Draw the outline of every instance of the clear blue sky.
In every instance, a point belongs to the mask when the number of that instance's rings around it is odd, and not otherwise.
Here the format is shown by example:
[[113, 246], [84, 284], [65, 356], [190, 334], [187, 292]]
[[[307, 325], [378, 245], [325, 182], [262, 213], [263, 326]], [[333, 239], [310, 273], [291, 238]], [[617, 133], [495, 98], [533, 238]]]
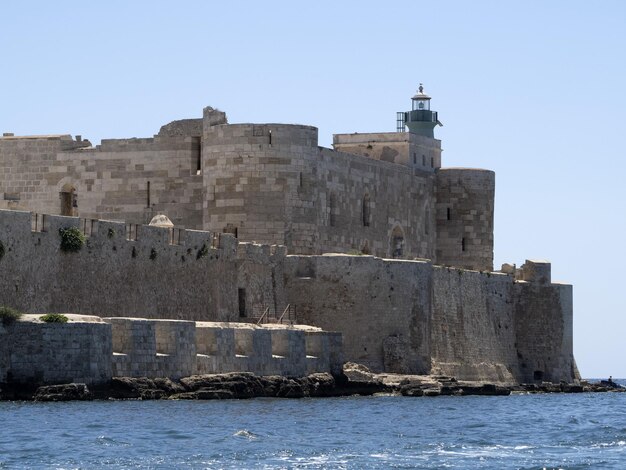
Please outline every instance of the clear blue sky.
[[395, 130], [395, 111], [407, 110], [418, 83], [423, 82], [444, 125], [436, 134], [442, 141], [444, 166], [482, 167], [496, 170], [495, 263], [522, 262], [527, 258], [544, 258], [553, 261], [553, 279], [574, 284], [575, 355], [583, 377], [626, 377], [625, 355], [626, 195], [624, 148], [626, 97], [626, 1], [392, 1], [279, 2], [137, 1], [34, 1], [4, 2], [0, 11], [0, 131], [21, 134], [65, 133], [80, 134], [96, 143], [102, 138], [152, 136], [164, 122], [201, 115], [202, 106], [211, 105], [227, 112], [230, 122], [278, 122], [311, 124], [320, 128], [320, 145], [330, 146], [333, 133]]

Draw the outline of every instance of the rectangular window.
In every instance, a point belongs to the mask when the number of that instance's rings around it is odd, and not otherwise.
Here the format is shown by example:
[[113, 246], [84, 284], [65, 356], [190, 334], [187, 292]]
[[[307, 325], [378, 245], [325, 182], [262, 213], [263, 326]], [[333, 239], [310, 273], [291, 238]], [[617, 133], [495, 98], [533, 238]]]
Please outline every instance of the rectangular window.
[[201, 142], [201, 137], [192, 137], [192, 169], [195, 169], [195, 174], [198, 175], [201, 173], [202, 167], [202, 158], [201, 151], [202, 147]]
[[449, 207], [446, 209], [447, 213], [447, 220], [451, 220], [451, 211]]
[[467, 251], [466, 250], [466, 241], [464, 237], [463, 237], [461, 241], [461, 247], [463, 252]]
[[244, 288], [239, 288], [238, 291], [238, 302], [239, 316], [240, 318], [245, 317], [246, 317], [246, 289]]

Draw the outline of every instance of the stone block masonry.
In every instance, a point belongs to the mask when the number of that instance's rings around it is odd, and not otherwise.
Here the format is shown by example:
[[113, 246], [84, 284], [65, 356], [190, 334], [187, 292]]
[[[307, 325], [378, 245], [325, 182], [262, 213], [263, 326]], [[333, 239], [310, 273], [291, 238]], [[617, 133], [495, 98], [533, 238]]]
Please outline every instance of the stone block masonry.
[[409, 132], [336, 134], [333, 138], [334, 149], [319, 148], [317, 127], [288, 124], [228, 124], [224, 113], [207, 106], [201, 119], [183, 119], [162, 126], [158, 134], [150, 138], [106, 139], [94, 147], [88, 141], [66, 135], [0, 137], [0, 208], [103, 219], [121, 219], [134, 224], [146, 224], [156, 214], [165, 213], [176, 226], [235, 234], [241, 241], [286, 246], [290, 254], [359, 253], [398, 259], [426, 258], [441, 264], [484, 270], [492, 264], [493, 236], [493, 171], [441, 168], [441, 141]]
[[[294, 308], [298, 322], [343, 334], [345, 360], [366, 364], [376, 371], [452, 375], [462, 379], [506, 382], [543, 380], [570, 381], [577, 377], [572, 352], [572, 286], [551, 283], [549, 262], [527, 260], [522, 268], [505, 273], [482, 272], [435, 265], [427, 260], [395, 260], [338, 254], [319, 256], [285, 255], [285, 247], [239, 243], [232, 235], [184, 230], [173, 240], [174, 229], [159, 227], [131, 227], [118, 222], [94, 221], [83, 248], [70, 254], [60, 249], [60, 227], [86, 227], [81, 219], [57, 216], [45, 216], [34, 232], [31, 213], [0, 210], [0, 240], [5, 251], [0, 263], [4, 276], [0, 288], [0, 304], [32, 312], [81, 311], [115, 318], [109, 321], [114, 330], [112, 365], [115, 373], [127, 375], [165, 373], [175, 377], [193, 370], [201, 373], [252, 370], [265, 374], [299, 374], [319, 368], [340, 369], [335, 336], [318, 332], [261, 328], [249, 323], [233, 327], [223, 321], [250, 321], [255, 306], [262, 305], [275, 314], [288, 305]], [[285, 360], [286, 345], [298, 352], [299, 361]], [[130, 321], [120, 317], [144, 317], [145, 321]], [[187, 321], [201, 321], [192, 329]], [[8, 360], [0, 353], [0, 365]]]
[[49, 324], [41, 322], [36, 315], [30, 315], [8, 326], [0, 326], [0, 382], [35, 384], [50, 384], [75, 382], [91, 384], [107, 383], [112, 377], [182, 378], [198, 374], [212, 374], [230, 372], [251, 372], [257, 375], [280, 375], [290, 377], [302, 377], [308, 374], [320, 372], [340, 373], [343, 364], [341, 335], [306, 326], [267, 325], [263, 327], [236, 323], [218, 323], [130, 318], [103, 318], [68, 314], [70, 322], [63, 324]]

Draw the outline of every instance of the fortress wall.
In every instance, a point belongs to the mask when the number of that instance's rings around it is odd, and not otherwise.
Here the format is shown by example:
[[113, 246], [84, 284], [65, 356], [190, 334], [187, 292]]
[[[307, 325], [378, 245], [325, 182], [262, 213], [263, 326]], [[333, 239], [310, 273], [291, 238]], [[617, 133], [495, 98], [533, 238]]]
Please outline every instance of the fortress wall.
[[382, 161], [399, 164], [423, 171], [431, 171], [441, 167], [441, 141], [406, 132], [386, 133], [367, 133], [337, 134], [333, 135], [333, 148], [338, 151]]
[[[402, 166], [382, 161], [366, 160], [360, 157], [322, 148], [317, 166], [318, 196], [321, 223], [317, 227], [320, 236], [318, 252], [346, 252], [349, 247], [356, 251], [387, 258], [433, 258], [435, 242], [434, 217], [434, 177], [427, 173], [415, 173]], [[369, 206], [368, 217], [364, 212], [365, 205]]]
[[127, 222], [147, 224], [156, 213], [165, 213], [175, 225], [183, 225], [188, 228], [198, 229], [202, 228], [201, 213], [203, 192], [202, 177], [197, 171], [200, 154], [199, 141], [187, 136], [174, 136], [143, 139], [104, 140], [97, 149], [60, 153], [57, 157], [59, 165], [66, 165], [68, 176], [60, 182], [75, 186], [78, 203], [77, 215], [90, 218], [123, 220]]
[[513, 383], [517, 377], [516, 330], [514, 303], [514, 284], [511, 276], [495, 273], [485, 273], [434, 266], [433, 271], [433, 300], [431, 316], [431, 334], [432, 372], [472, 380], [495, 380]]
[[181, 233], [180, 245], [169, 244], [171, 232], [165, 228], [142, 226], [138, 228], [137, 241], [127, 240], [126, 227], [124, 223], [97, 221], [86, 244], [78, 253], [67, 253], [60, 250], [59, 228], [80, 225], [79, 219], [59, 216], [46, 216], [44, 232], [31, 232], [31, 213], [0, 210], [0, 238], [5, 248], [5, 254], [0, 263], [5, 281], [0, 284], [0, 303], [30, 312], [52, 312], [77, 311], [87, 314], [115, 316], [133, 316], [195, 320], [234, 320], [237, 316], [237, 285], [236, 240], [226, 233], [214, 238], [210, 233], [186, 230]]
[[556, 382], [563, 381], [570, 382], [578, 377], [573, 356], [573, 323], [572, 286], [558, 283], [518, 282], [516, 286], [515, 309], [516, 342], [518, 350], [520, 367], [520, 381], [529, 382], [540, 380]]
[[204, 225], [207, 230], [236, 232], [239, 240], [286, 245], [290, 253], [307, 254], [353, 250], [389, 257], [399, 248], [399, 256], [434, 257], [435, 230], [434, 219], [433, 176], [427, 173], [415, 174], [405, 167], [383, 161], [365, 160], [361, 157], [317, 148], [317, 129], [308, 126], [236, 124], [205, 127], [203, 155], [205, 169], [204, 179], [207, 190]]
[[73, 142], [72, 138], [68, 135], [33, 138], [22, 138], [6, 137], [0, 138], [0, 209], [29, 209], [50, 213], [58, 213], [60, 207], [58, 190], [54, 195], [51, 188], [56, 188], [56, 183], [66, 175], [66, 167], [57, 163], [56, 156], [61, 150]]
[[384, 260], [368, 256], [329, 255], [325, 256], [287, 256], [285, 267], [286, 292], [289, 301], [297, 304], [299, 322], [342, 332], [345, 360], [361, 363], [378, 371], [384, 370], [411, 373], [427, 373], [430, 369], [430, 300], [432, 273], [432, 266], [428, 262]]
[[75, 382], [91, 384], [103, 383], [110, 379], [112, 371], [111, 326], [99, 321], [76, 321], [64, 324], [56, 323], [44, 323], [31, 321], [17, 321], [10, 326], [0, 327], [0, 358], [5, 357], [4, 362], [0, 361], [0, 382], [7, 381], [22, 383], [46, 383], [50, 384]]
[[[250, 372], [260, 375], [279, 375], [297, 377], [319, 372], [341, 373], [341, 335], [305, 326], [266, 325], [262, 327], [247, 324], [199, 322], [118, 317], [102, 318], [68, 314], [70, 323], [43, 323], [33, 314], [8, 326], [0, 326], [0, 383], [8, 381], [20, 383], [47, 384], [74, 382], [92, 384], [106, 383], [112, 377], [182, 378], [197, 374], [235, 372]], [[325, 346], [324, 350], [319, 349], [320, 343]]]
[[436, 202], [437, 246], [435, 260], [437, 264], [461, 267], [467, 269], [493, 271], [493, 230], [495, 183], [495, 172], [487, 170], [458, 168], [442, 168], [437, 172], [436, 191]]
[[249, 317], [259, 317], [268, 308], [270, 317], [279, 317], [287, 306], [284, 290], [283, 275], [284, 259], [286, 255], [286, 247], [278, 245], [260, 245], [249, 243], [239, 243], [237, 249], [237, 278], [238, 298], [237, 313], [240, 318]]
[[[202, 176], [196, 174], [200, 150], [199, 140], [188, 136], [179, 136], [138, 139], [103, 140], [101, 146], [85, 148], [89, 143], [73, 141], [70, 136], [44, 138], [0, 138], [0, 174], [3, 186], [0, 191], [4, 193], [0, 208], [25, 209], [48, 214], [61, 214], [63, 203], [62, 193], [73, 190], [76, 207], [70, 207], [72, 214], [90, 218], [116, 219], [134, 223], [148, 223], [157, 212], [165, 212], [175, 224], [193, 228], [201, 228]], [[148, 199], [148, 182], [150, 182], [150, 196]]]
[[576, 379], [572, 351], [572, 321], [571, 286], [514, 281], [512, 276], [499, 273], [488, 273], [433, 266], [429, 262], [390, 260], [361, 256], [328, 255], [324, 256], [287, 256], [285, 264], [285, 287], [288, 301], [297, 304], [298, 321], [326, 329], [335, 329], [343, 334], [345, 360], [364, 364], [376, 371], [443, 374], [467, 380], [481, 380], [507, 382], [532, 381], [535, 369], [541, 371], [543, 379], [555, 381]]

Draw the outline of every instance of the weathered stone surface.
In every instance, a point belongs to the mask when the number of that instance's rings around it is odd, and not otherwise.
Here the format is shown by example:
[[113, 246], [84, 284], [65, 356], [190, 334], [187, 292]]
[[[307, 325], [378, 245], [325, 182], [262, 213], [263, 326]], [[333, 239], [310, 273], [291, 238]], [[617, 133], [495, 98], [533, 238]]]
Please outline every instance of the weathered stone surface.
[[81, 401], [93, 399], [93, 396], [86, 384], [72, 383], [71, 384], [44, 386], [38, 388], [33, 398], [36, 401], [70, 401], [81, 400]]

